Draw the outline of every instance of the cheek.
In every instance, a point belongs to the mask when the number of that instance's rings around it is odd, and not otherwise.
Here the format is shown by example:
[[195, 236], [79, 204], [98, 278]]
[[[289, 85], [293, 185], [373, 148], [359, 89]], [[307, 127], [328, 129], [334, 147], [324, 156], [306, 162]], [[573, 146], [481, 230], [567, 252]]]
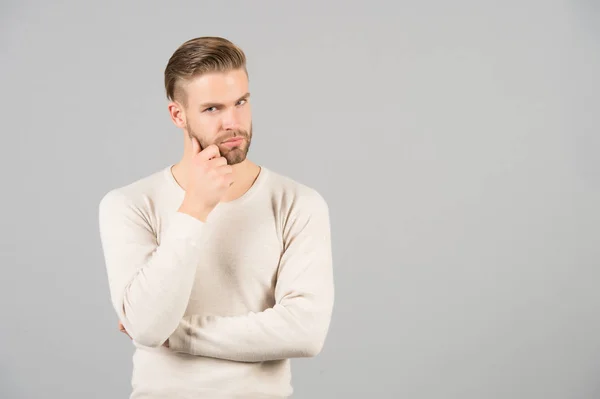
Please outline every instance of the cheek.
[[214, 118], [206, 117], [207, 118], [202, 117], [196, 118], [190, 121], [193, 130], [202, 135], [208, 137], [215, 131], [215, 123]]
[[249, 104], [248, 106], [243, 108], [241, 115], [243, 119], [243, 121], [247, 124], [249, 124], [251, 120], [251, 109]]

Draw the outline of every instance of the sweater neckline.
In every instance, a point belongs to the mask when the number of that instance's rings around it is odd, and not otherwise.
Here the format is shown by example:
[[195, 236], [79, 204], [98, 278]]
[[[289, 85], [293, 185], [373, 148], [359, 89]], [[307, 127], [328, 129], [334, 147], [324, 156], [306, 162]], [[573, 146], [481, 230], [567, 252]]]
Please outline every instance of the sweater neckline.
[[[227, 208], [240, 205], [246, 202], [254, 196], [267, 179], [269, 172], [269, 170], [263, 166], [259, 166], [260, 169], [258, 175], [253, 183], [247, 191], [239, 197], [233, 200], [225, 202], [221, 202], [214, 208]], [[175, 164], [169, 164], [164, 170], [164, 174], [169, 184], [177, 193], [180, 198], [183, 199], [185, 195], [185, 191], [179, 184], [172, 173], [172, 169]]]

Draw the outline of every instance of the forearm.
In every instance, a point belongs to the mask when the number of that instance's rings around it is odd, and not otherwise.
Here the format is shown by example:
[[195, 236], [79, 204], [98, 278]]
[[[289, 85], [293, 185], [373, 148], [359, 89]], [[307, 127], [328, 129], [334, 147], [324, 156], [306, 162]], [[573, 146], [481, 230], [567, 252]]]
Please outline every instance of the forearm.
[[104, 198], [100, 206], [100, 230], [108, 276], [111, 300], [119, 318], [133, 340], [144, 346], [156, 347], [161, 345], [177, 327], [186, 309], [193, 284], [200, 255], [197, 246], [202, 234], [204, 223], [189, 215], [177, 212], [170, 216], [170, 222], [163, 234], [159, 244], [157, 235], [144, 214], [125, 197], [116, 193], [112, 193]]
[[[166, 236], [162, 244], [158, 247], [150, 260], [140, 268], [125, 288], [116, 292], [113, 304], [119, 313], [120, 318], [133, 340], [143, 345], [153, 347], [160, 346], [177, 327], [185, 312], [193, 285], [198, 262], [199, 252], [192, 241], [184, 235], [171, 235]], [[179, 223], [172, 228], [181, 227]]]
[[322, 348], [327, 334], [331, 310], [331, 305], [327, 302], [318, 312], [314, 308], [309, 312], [304, 311], [298, 306], [284, 306], [279, 304], [262, 312], [235, 317], [205, 317], [196, 315], [185, 317], [168, 341], [169, 346], [172, 350], [199, 356], [211, 357], [243, 362], [256, 362], [292, 358], [316, 356]]

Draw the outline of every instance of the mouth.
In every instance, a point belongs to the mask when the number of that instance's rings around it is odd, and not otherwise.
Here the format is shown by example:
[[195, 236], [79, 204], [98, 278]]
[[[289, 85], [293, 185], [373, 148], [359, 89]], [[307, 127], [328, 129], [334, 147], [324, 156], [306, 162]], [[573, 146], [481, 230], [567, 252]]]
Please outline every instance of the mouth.
[[244, 139], [243, 137], [233, 137], [235, 138], [231, 138], [223, 142], [223, 144], [237, 144], [241, 143]]
[[244, 138], [240, 137], [235, 137], [237, 138], [232, 138], [222, 142], [222, 145], [228, 148], [239, 148], [243, 142], [244, 140]]

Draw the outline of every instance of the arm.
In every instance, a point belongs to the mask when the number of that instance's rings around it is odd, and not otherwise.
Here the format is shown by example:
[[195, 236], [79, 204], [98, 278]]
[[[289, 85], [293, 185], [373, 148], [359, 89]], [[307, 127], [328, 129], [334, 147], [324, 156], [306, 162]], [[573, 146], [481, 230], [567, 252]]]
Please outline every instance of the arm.
[[133, 340], [144, 346], [157, 347], [163, 344], [177, 327], [185, 312], [191, 291], [199, 258], [199, 254], [196, 245], [202, 234], [204, 223], [188, 214], [176, 212], [171, 217], [170, 225], [162, 238], [162, 242], [158, 246], [156, 234], [144, 214], [122, 194], [113, 190], [104, 196], [99, 205], [99, 224], [101, 241], [107, 270], [111, 301], [121, 322]]
[[328, 208], [321, 196], [308, 197], [307, 207], [298, 209], [289, 218], [284, 229], [284, 252], [280, 262], [275, 290], [276, 305], [262, 312], [251, 312], [246, 315], [227, 317], [193, 315], [184, 317], [167, 343], [172, 350], [199, 356], [211, 357], [244, 362], [255, 362], [298, 357], [308, 357], [317, 355], [323, 346], [329, 326], [334, 298], [330, 229]]

